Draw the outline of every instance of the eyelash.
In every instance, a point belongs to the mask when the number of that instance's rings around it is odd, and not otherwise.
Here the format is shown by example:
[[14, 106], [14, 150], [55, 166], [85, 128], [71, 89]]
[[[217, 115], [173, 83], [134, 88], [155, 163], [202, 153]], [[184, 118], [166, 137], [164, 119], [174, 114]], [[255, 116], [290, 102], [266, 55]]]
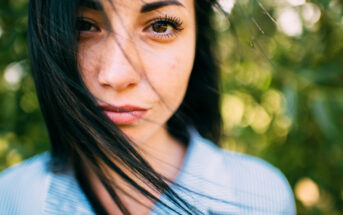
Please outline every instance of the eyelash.
[[[161, 16], [150, 21], [148, 25], [144, 30], [145, 31], [149, 30], [150, 28], [153, 32], [153, 37], [155, 37], [159, 39], [169, 39], [177, 35], [177, 33], [181, 32], [184, 28], [181, 27], [183, 23], [181, 19], [177, 17], [171, 17], [167, 15], [163, 16]], [[77, 25], [76, 26], [79, 38], [81, 33], [94, 32], [94, 31], [99, 32], [101, 31], [100, 27], [93, 21], [87, 18], [80, 17], [77, 21]], [[173, 32], [167, 33], [163, 33], [165, 32], [159, 33], [154, 31], [153, 26], [157, 24], [160, 24], [164, 26], [170, 26], [173, 28]], [[94, 28], [96, 29], [94, 30], [79, 30], [83, 23], [84, 24], [91, 25], [87, 27]]]

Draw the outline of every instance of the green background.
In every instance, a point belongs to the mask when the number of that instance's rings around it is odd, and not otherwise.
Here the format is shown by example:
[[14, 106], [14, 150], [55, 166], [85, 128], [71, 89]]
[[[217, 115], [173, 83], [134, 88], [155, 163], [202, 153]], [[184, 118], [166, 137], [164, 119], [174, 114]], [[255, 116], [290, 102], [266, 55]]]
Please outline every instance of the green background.
[[[281, 169], [288, 179], [295, 193], [298, 214], [321, 214], [330, 215], [343, 214], [343, 53], [343, 2], [338, 0], [316, 0], [306, 2], [301, 0], [238, 0], [228, 18], [219, 14], [212, 20], [219, 33], [219, 49], [218, 56], [221, 60], [221, 68], [223, 76], [223, 92], [222, 109], [225, 125], [225, 130], [222, 142], [224, 148], [255, 155], [264, 159]], [[49, 148], [47, 130], [43, 122], [29, 68], [27, 45], [27, 0], [0, 0], [0, 171]], [[222, 0], [226, 5], [231, 0]]]

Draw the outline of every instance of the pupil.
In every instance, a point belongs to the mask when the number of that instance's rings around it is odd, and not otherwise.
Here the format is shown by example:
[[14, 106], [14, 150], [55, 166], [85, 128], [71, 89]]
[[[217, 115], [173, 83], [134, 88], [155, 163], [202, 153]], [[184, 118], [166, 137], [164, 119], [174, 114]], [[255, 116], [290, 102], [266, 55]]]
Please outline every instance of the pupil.
[[160, 22], [153, 24], [153, 26], [152, 26], [154, 31], [159, 33], [163, 33], [167, 31], [168, 25], [168, 24]]
[[77, 26], [79, 31], [89, 31], [91, 29], [92, 25], [91, 23], [84, 21], [78, 21]]

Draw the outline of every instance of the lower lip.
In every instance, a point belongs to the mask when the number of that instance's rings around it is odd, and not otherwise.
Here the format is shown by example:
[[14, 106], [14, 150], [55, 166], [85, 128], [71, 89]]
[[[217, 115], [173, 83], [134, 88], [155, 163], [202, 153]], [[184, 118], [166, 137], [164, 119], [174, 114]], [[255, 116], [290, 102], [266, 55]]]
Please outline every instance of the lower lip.
[[128, 125], [133, 123], [137, 121], [143, 117], [147, 112], [147, 110], [143, 110], [145, 111], [135, 111], [123, 112], [119, 112], [105, 111], [106, 114], [115, 124], [120, 125]]

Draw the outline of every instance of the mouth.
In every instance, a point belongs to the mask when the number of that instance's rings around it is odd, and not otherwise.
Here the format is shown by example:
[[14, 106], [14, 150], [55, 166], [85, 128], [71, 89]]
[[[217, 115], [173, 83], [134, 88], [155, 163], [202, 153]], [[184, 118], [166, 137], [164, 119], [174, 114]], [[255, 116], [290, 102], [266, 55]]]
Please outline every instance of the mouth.
[[128, 125], [133, 123], [137, 121], [143, 117], [148, 111], [148, 109], [140, 107], [129, 105], [118, 106], [104, 105], [99, 106], [104, 110], [105, 114], [117, 125]]

